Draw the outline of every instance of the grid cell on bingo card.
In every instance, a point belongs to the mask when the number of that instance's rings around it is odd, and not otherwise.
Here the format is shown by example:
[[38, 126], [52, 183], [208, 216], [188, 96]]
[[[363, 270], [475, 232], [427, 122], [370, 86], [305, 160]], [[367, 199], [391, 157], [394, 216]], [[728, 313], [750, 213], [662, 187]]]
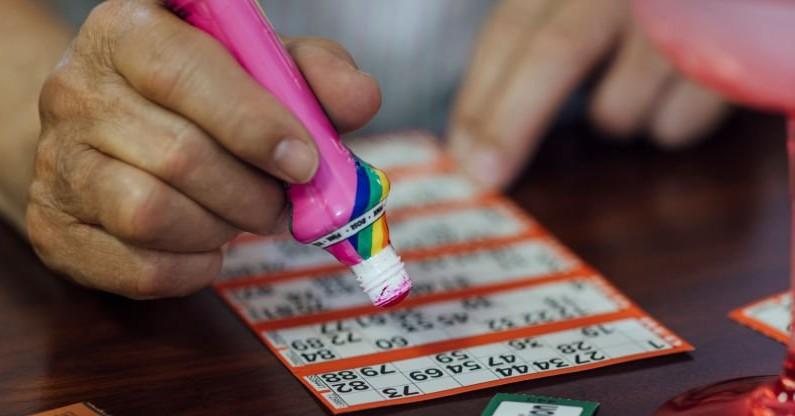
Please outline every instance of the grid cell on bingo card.
[[319, 374], [320, 381], [329, 389], [338, 393], [345, 393], [353, 390], [360, 391], [364, 391], [371, 387], [357, 372], [352, 369], [344, 369], [346, 370], [333, 371]]
[[322, 397], [323, 397], [331, 404], [333, 408], [338, 409], [348, 407], [348, 404], [337, 394], [333, 392], [329, 391], [324, 391], [326, 392], [321, 393]]
[[370, 385], [377, 389], [404, 384], [408, 381], [405, 375], [398, 370], [392, 363], [385, 363], [383, 364], [377, 364], [370, 366], [360, 367], [357, 371]]
[[324, 344], [322, 347], [310, 348], [302, 348], [296, 349], [291, 346], [290, 349], [280, 351], [292, 364], [297, 366], [323, 362], [340, 359], [351, 353], [351, 348], [361, 348], [362, 350], [355, 353], [368, 353], [372, 350], [366, 346], [361, 347], [341, 346], [333, 346]]
[[335, 393], [338, 395], [350, 406], [384, 400], [383, 399], [382, 395], [375, 390], [371, 388], [367, 389], [369, 390], [359, 391], [353, 390], [349, 392], [341, 393]]
[[647, 352], [670, 348], [672, 345], [650, 329], [640, 320], [623, 320], [615, 323], [617, 339], [619, 335], [636, 343], [643, 347]]
[[368, 341], [374, 351], [386, 351], [408, 347], [414, 345], [411, 340], [402, 334], [393, 330], [389, 330], [389, 328], [379, 328], [377, 333], [368, 333]]
[[441, 391], [445, 391], [463, 386], [451, 376], [441, 376], [434, 378], [430, 378], [426, 381], [419, 382], [415, 381], [414, 383], [423, 393], [427, 394]]
[[316, 363], [338, 359], [340, 357], [333, 351], [329, 349], [319, 349], [310, 351], [298, 352], [289, 348], [288, 350], [280, 350], [279, 352], [291, 365], [296, 366]]
[[335, 345], [335, 349], [339, 357], [348, 357], [369, 354], [378, 351], [373, 346], [366, 342], [365, 338], [359, 335], [355, 335], [354, 333], [348, 333], [346, 334], [335, 334], [332, 336], [342, 336], [347, 338], [341, 338], [345, 341], [340, 341], [339, 345]]
[[511, 340], [505, 343], [508, 348], [514, 350], [517, 355], [530, 365], [531, 370], [536, 371], [544, 371], [555, 370], [570, 367], [572, 364], [566, 357], [562, 355], [553, 347], [548, 345], [539, 338], [532, 338], [528, 337]]
[[533, 371], [529, 364], [517, 354], [506, 348], [503, 344], [497, 343], [469, 349], [483, 365], [500, 378], [512, 377], [532, 373]]
[[479, 346], [469, 347], [466, 351], [466, 353], [475, 357], [478, 358], [486, 357], [497, 354], [503, 354], [514, 353], [506, 345], [499, 343], [492, 343]]
[[625, 342], [627, 343], [618, 344], [605, 348], [600, 349], [606, 354], [608, 358], [618, 358], [626, 356], [629, 356], [646, 352], [644, 348], [640, 345], [635, 342]]
[[428, 368], [439, 368], [434, 360], [433, 360], [428, 356], [423, 356], [421, 357], [403, 360], [398, 361], [393, 363], [398, 370], [404, 374], [407, 374], [415, 370], [422, 370]]
[[[441, 387], [442, 385], [446, 385], [446, 389], [452, 388], [460, 386], [450, 375], [435, 364], [431, 363], [430, 365], [423, 365], [413, 369], [404, 371], [404, 373], [412, 383], [423, 389], [423, 391]], [[426, 384], [426, 388], [421, 387]]]
[[451, 338], [451, 334], [447, 333], [447, 332], [440, 328], [436, 328], [420, 332], [406, 334], [405, 337], [409, 340], [410, 344], [417, 345], [421, 345], [428, 344], [436, 342], [444, 341]]
[[[469, 386], [497, 380], [497, 376], [480, 364], [476, 364], [480, 367], [477, 369], [467, 368], [463, 366], [468, 362], [465, 362], [461, 364], [451, 364], [452, 368], [457, 368], [460, 366], [463, 370], [453, 376], [462, 386]], [[474, 361], [470, 362], [474, 364]]]
[[602, 350], [596, 347], [592, 344], [586, 341], [580, 340], [576, 340], [569, 342], [557, 343], [555, 346], [561, 356], [566, 358], [567, 360], [575, 365], [583, 365], [603, 361], [609, 358], [607, 354]]
[[492, 380], [496, 379], [495, 375], [481, 362], [465, 350], [453, 350], [436, 354], [432, 356], [434, 361], [438, 367], [442, 368], [460, 383], [463, 385], [470, 385]]
[[406, 384], [391, 386], [379, 389], [379, 391], [384, 399], [391, 400], [398, 399], [421, 395], [423, 393], [412, 383]]
[[615, 325], [615, 323], [603, 323], [583, 327], [579, 329], [579, 332], [583, 338], [600, 348], [609, 348], [613, 346], [626, 344], [625, 343], [630, 340], [623, 332], [619, 326]]

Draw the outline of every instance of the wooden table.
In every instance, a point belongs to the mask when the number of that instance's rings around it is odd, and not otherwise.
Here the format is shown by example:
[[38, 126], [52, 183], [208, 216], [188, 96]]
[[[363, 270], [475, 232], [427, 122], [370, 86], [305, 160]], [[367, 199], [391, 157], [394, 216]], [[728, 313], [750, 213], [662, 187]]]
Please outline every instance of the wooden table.
[[[599, 401], [602, 405], [599, 415], [647, 415], [666, 399], [690, 387], [734, 377], [777, 372], [785, 347], [726, 318], [731, 309], [787, 288], [789, 221], [782, 120], [743, 112], [732, 120], [713, 140], [688, 152], [664, 154], [643, 145], [616, 146], [595, 139], [582, 127], [555, 132], [521, 182], [510, 195], [650, 313], [698, 347], [696, 352], [613, 366], [577, 374], [519, 383], [416, 404], [393, 407], [365, 413], [399, 415], [478, 415], [496, 391], [533, 393]], [[0, 415], [18, 415], [88, 400], [114, 415], [322, 415], [326, 411], [209, 289], [185, 299], [139, 302], [80, 289], [54, 276], [39, 263], [29, 248], [6, 227], [0, 226]]]

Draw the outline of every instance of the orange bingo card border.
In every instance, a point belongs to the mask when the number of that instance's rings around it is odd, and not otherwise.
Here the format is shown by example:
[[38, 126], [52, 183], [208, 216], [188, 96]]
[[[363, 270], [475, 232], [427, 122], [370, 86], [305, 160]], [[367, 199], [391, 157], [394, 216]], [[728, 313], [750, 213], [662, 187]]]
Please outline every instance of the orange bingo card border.
[[746, 310], [753, 308], [763, 303], [771, 301], [777, 301], [788, 294], [790, 292], [784, 292], [770, 296], [769, 296], [734, 310], [729, 313], [729, 317], [741, 324], [747, 327], [784, 344], [788, 343], [789, 339], [789, 335], [772, 326], [768, 325], [764, 322], [751, 317], [745, 314]]
[[[405, 209], [390, 215], [391, 221], [401, 221], [423, 216], [437, 215], [447, 211], [493, 207], [503, 210], [523, 227], [515, 234], [472, 240], [453, 244], [399, 251], [403, 260], [453, 253], [474, 248], [494, 247], [530, 238], [540, 238], [549, 236], [548, 232], [532, 218], [525, 214], [511, 201], [499, 195], [495, 195], [479, 199], [474, 199], [455, 201], [418, 207], [414, 209]], [[293, 268], [286, 270], [266, 273], [250, 276], [242, 276], [225, 279], [215, 283], [215, 287], [224, 289], [249, 285], [254, 283], [269, 282], [284, 278], [331, 273], [346, 270], [347, 266], [334, 262], [323, 265]], [[269, 241], [292, 239], [289, 233], [271, 236], [253, 236], [239, 239], [230, 243], [230, 247]]]
[[[370, 409], [419, 402], [492, 387], [518, 382], [544, 378], [565, 374], [576, 373], [623, 363], [679, 353], [693, 351], [694, 347], [652, 318], [641, 311], [640, 315], [628, 318], [635, 318], [648, 329], [672, 344], [672, 348], [668, 349], [628, 355], [621, 357], [563, 369], [546, 371], [542, 373], [534, 373], [501, 379], [430, 393], [424, 393], [420, 395], [392, 400], [385, 400], [346, 407], [338, 410], [321, 392], [316, 390], [304, 377], [299, 377], [294, 373], [301, 383], [334, 414], [341, 414]], [[625, 318], [601, 321], [594, 324], [608, 324]], [[460, 348], [468, 348], [476, 345], [464, 345]]]

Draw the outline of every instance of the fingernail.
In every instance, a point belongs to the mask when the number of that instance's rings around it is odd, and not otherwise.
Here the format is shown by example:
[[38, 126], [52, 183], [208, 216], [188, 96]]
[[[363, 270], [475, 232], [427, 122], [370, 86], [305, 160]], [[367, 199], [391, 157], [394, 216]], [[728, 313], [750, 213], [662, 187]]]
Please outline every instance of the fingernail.
[[493, 147], [477, 142], [474, 135], [466, 127], [452, 127], [448, 137], [450, 153], [465, 173], [481, 185], [489, 189], [499, 188], [506, 182], [510, 171], [505, 167], [505, 157]]
[[273, 155], [275, 165], [281, 172], [286, 180], [295, 183], [304, 183], [310, 180], [314, 175], [317, 168], [317, 154], [314, 148], [310, 147], [306, 142], [295, 138], [288, 137], [280, 141], [275, 148]]
[[477, 146], [470, 151], [465, 164], [465, 168], [469, 174], [475, 178], [479, 183], [489, 189], [495, 189], [501, 187], [506, 181], [508, 172], [506, 168], [506, 158], [496, 151], [482, 146]]
[[346, 69], [351, 69], [355, 71], [359, 72], [359, 68], [355, 61], [349, 56], [347, 56], [344, 52], [340, 52], [333, 50], [317, 45], [310, 45], [310, 47], [322, 51], [321, 53], [325, 53], [335, 58], [335, 60], [338, 64], [342, 64]]

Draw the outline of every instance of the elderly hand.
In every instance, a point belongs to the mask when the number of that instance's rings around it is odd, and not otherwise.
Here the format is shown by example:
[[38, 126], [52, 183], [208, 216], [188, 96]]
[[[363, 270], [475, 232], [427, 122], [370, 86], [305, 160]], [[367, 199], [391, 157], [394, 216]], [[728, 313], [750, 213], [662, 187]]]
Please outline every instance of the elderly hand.
[[[27, 228], [32, 244], [45, 263], [81, 284], [135, 298], [147, 298], [184, 295], [211, 283], [222, 264], [221, 246], [241, 231], [267, 233], [286, 206], [282, 182], [300, 183], [310, 180], [319, 160], [313, 143], [301, 124], [276, 99], [260, 87], [213, 38], [179, 20], [155, 0], [110, 0], [97, 7], [86, 21], [65, 57], [45, 84], [40, 101], [42, 128], [27, 214]], [[289, 50], [337, 127], [343, 131], [357, 128], [372, 118], [380, 104], [380, 94], [375, 79], [359, 71], [343, 47], [322, 39], [287, 40]]]
[[599, 83], [590, 103], [590, 117], [595, 124], [620, 141], [644, 131], [661, 147], [677, 148], [695, 141], [725, 116], [727, 106], [720, 97], [682, 77], [651, 46], [632, 22], [628, 0], [501, 0], [481, 32], [468, 74], [459, 93], [448, 131], [450, 151], [467, 171], [488, 186], [501, 187], [513, 180], [538, 146], [540, 138], [566, 99], [595, 65], [606, 58], [610, 59], [608, 70]]

